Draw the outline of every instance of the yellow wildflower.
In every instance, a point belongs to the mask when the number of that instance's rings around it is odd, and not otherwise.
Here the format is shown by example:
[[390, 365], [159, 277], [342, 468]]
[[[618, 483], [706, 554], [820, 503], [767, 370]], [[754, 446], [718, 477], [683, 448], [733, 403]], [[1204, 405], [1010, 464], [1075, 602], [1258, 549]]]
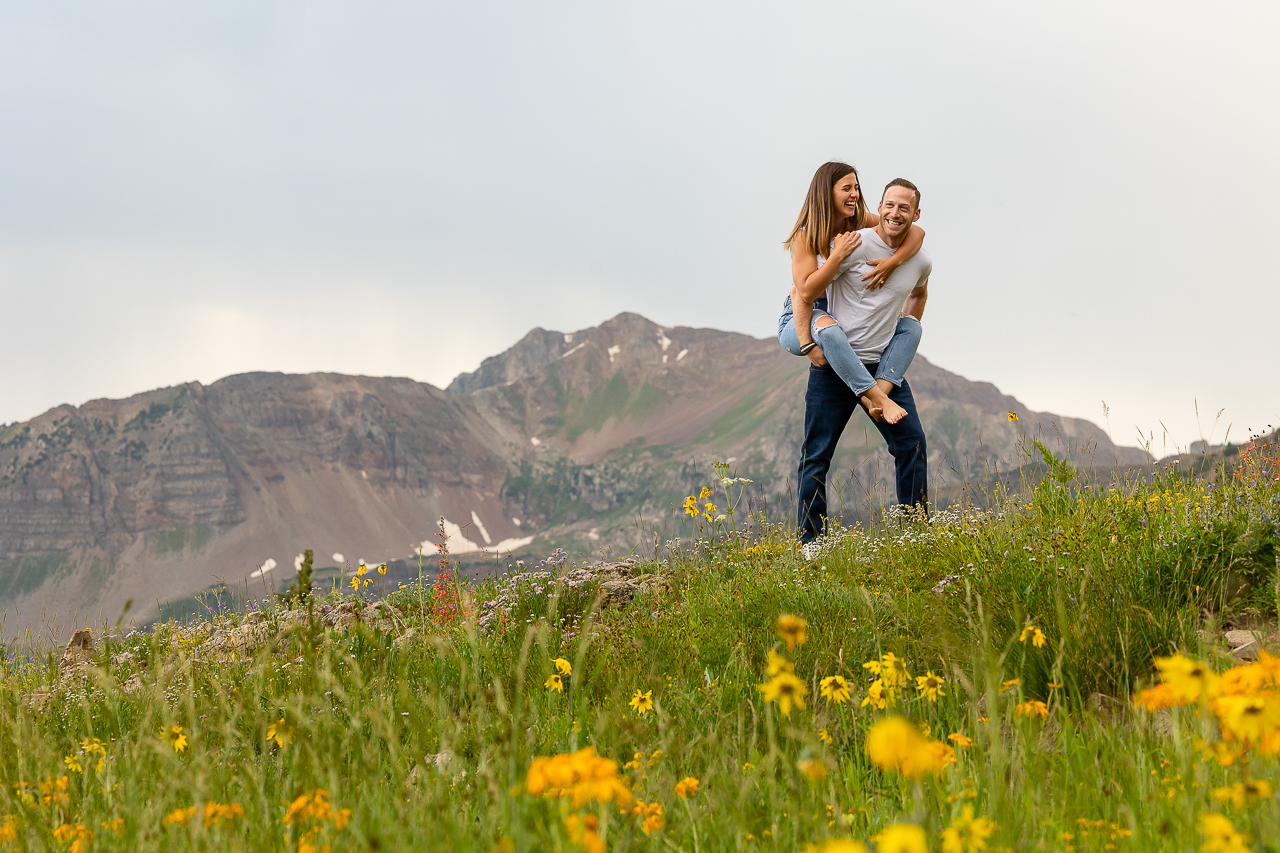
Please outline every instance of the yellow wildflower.
[[1164, 683], [1168, 684], [1180, 703], [1198, 702], [1202, 697], [1207, 698], [1217, 679], [1216, 675], [1202, 662], [1190, 659], [1180, 654], [1169, 657], [1157, 657], [1154, 661]]
[[82, 824], [62, 824], [54, 830], [54, 836], [61, 843], [71, 842], [68, 849], [69, 853], [86, 853], [95, 834]]
[[772, 679], [764, 684], [758, 685], [757, 689], [761, 691], [765, 702], [778, 702], [780, 711], [783, 717], [788, 717], [793, 703], [802, 710], [805, 708], [804, 697], [808, 695], [808, 690], [805, 684], [790, 672], [781, 672]]
[[699, 512], [697, 504], [698, 498], [692, 495], [686, 497], [683, 507], [686, 514], [690, 516], [697, 516]]
[[84, 754], [89, 755], [97, 754], [98, 758], [95, 767], [95, 771], [99, 773], [103, 772], [105, 765], [106, 746], [99, 738], [87, 738], [81, 742], [80, 746]]
[[644, 805], [643, 812], [644, 817], [641, 826], [642, 831], [647, 835], [665, 828], [664, 806], [660, 803], [655, 802]]
[[820, 683], [820, 694], [829, 701], [841, 704], [846, 703], [850, 697], [851, 687], [848, 681], [841, 675], [832, 675], [822, 679]]
[[186, 824], [196, 812], [196, 806], [191, 807], [179, 808], [169, 813], [164, 820], [164, 825], [167, 826], [174, 824]]
[[16, 820], [15, 815], [6, 815], [0, 822], [0, 844], [6, 844], [16, 840], [18, 836]]
[[799, 759], [796, 765], [803, 775], [812, 781], [819, 781], [828, 775], [829, 769], [825, 762], [815, 759]]
[[1037, 716], [1045, 718], [1049, 715], [1049, 709], [1044, 701], [1034, 700], [1015, 705], [1015, 710], [1017, 714], [1025, 716]]
[[583, 816], [575, 813], [564, 816], [564, 820], [571, 840], [585, 849], [589, 853], [605, 853], [605, 845], [598, 831], [598, 818], [594, 815]]
[[70, 771], [79, 773], [84, 771], [77, 755], [69, 755], [64, 758], [64, 764]]
[[1001, 692], [1005, 691], [1020, 684], [1020, 679], [1018, 678], [1002, 681]]
[[867, 694], [861, 702], [861, 707], [866, 707], [870, 706], [876, 709], [882, 710], [886, 709], [888, 703], [885, 694], [885, 689], [883, 679], [877, 679], [868, 686]]
[[244, 809], [239, 803], [221, 804], [214, 802], [207, 802], [205, 806], [203, 822], [205, 827], [212, 827], [221, 822], [228, 821], [236, 817], [244, 815]]
[[638, 688], [628, 704], [634, 709], [637, 714], [642, 717], [646, 715], [653, 709], [652, 690], [642, 693]]
[[125, 821], [123, 817], [118, 817], [108, 822], [102, 822], [101, 826], [104, 831], [109, 831], [118, 836], [122, 835], [125, 827]]
[[1012, 423], [1018, 421], [1019, 419], [1017, 414], [1013, 412], [1008, 412], [1007, 414], [1008, 422]]
[[385, 575], [387, 572], [387, 568], [386, 564], [381, 564], [378, 568], [378, 573], [381, 575]]
[[187, 738], [183, 731], [183, 726], [174, 726], [167, 730], [161, 729], [161, 737], [177, 752], [183, 752], [188, 744]]
[[796, 647], [804, 644], [807, 638], [806, 634], [807, 622], [803, 619], [793, 615], [785, 614], [778, 617], [776, 621], [776, 627], [778, 632], [786, 642], [788, 651], [793, 651]]
[[1270, 799], [1274, 792], [1272, 786], [1264, 780], [1248, 780], [1235, 783], [1231, 786], [1216, 788], [1212, 792], [1215, 799], [1224, 802], [1230, 802], [1235, 808], [1242, 808], [1247, 804], [1251, 804], [1260, 800]]
[[866, 742], [866, 750], [873, 763], [885, 770], [890, 770], [910, 778], [940, 774], [946, 765], [954, 761], [954, 750], [944, 744], [927, 740], [911, 722], [900, 716], [894, 716], [879, 721], [868, 731]]
[[283, 717], [270, 726], [267, 733], [267, 741], [275, 741], [280, 749], [289, 745], [293, 738], [293, 734], [292, 729], [287, 726]]
[[552, 662], [559, 674], [563, 676], [569, 676], [572, 672], [572, 665], [566, 658], [555, 658]]
[[817, 735], [821, 743], [829, 744], [833, 743], [833, 738], [825, 727], [819, 727]]
[[358, 591], [361, 586], [361, 582], [359, 576], [353, 576], [350, 583], [354, 591]]
[[1134, 698], [1134, 704], [1152, 713], [1181, 704], [1177, 695], [1169, 684], [1163, 683], [1140, 691]]
[[618, 775], [617, 762], [596, 755], [594, 747], [586, 747], [574, 753], [535, 758], [531, 764], [525, 781], [529, 795], [557, 798], [570, 797], [576, 809], [591, 799], [606, 803], [614, 802], [621, 807], [630, 804], [634, 799], [624, 779]]
[[936, 702], [939, 695], [945, 695], [943, 688], [945, 679], [932, 673], [932, 671], [928, 671], [925, 676], [921, 676], [916, 678], [918, 692], [925, 696], [932, 702]]
[[1198, 830], [1206, 839], [1199, 849], [1204, 853], [1248, 853], [1249, 849], [1244, 836], [1236, 830], [1230, 820], [1221, 814], [1211, 813], [1202, 813], [1198, 821]]
[[1214, 704], [1214, 709], [1224, 730], [1241, 741], [1257, 741], [1280, 732], [1280, 703], [1274, 695], [1268, 694], [1250, 696], [1227, 696], [1217, 699]]
[[544, 687], [554, 691], [563, 692], [564, 689], [561, 677], [558, 673], [552, 673], [544, 683]]
[[851, 839], [829, 839], [823, 843], [822, 847], [814, 847], [811, 845], [805, 849], [806, 853], [851, 853], [866, 853], [866, 848], [862, 843]]
[[772, 649], [767, 650], [767, 675], [771, 678], [782, 672], [787, 672], [794, 673], [794, 666], [785, 658]]
[[919, 826], [911, 824], [896, 824], [886, 828], [872, 838], [876, 845], [876, 853], [928, 853], [924, 830]]
[[673, 792], [682, 799], [697, 794], [699, 789], [699, 780], [691, 776], [687, 776], [676, 784]]
[[972, 745], [973, 741], [965, 735], [958, 733], [951, 733], [947, 739], [953, 742], [960, 748], [966, 748]]
[[983, 817], [975, 818], [973, 806], [965, 805], [960, 816], [952, 821], [951, 825], [942, 832], [942, 848], [945, 853], [976, 853], [987, 848], [987, 840], [997, 827], [989, 818]]

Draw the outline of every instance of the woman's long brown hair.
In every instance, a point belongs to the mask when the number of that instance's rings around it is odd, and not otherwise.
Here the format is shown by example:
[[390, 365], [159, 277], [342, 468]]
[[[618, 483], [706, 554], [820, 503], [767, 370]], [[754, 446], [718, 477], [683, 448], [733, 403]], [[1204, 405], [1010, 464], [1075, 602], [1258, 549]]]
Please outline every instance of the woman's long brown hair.
[[[799, 233], [803, 231], [807, 246], [815, 255], [826, 256], [836, 233], [836, 216], [833, 203], [833, 191], [836, 184], [845, 177], [852, 174], [860, 189], [860, 180], [856, 168], [843, 162], [832, 161], [824, 164], [817, 170], [811, 182], [805, 201], [794, 226], [783, 246], [788, 250]], [[869, 212], [863, 195], [860, 190], [853, 225], [840, 230], [853, 230], [864, 227]]]

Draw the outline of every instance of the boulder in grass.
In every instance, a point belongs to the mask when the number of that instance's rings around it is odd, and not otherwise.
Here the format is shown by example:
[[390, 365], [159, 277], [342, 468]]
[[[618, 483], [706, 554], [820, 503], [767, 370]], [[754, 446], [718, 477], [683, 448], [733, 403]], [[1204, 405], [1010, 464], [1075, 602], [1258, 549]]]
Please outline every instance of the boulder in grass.
[[85, 673], [89, 667], [93, 665], [96, 651], [90, 630], [81, 629], [76, 631], [68, 643], [60, 662], [60, 672], [63, 678]]

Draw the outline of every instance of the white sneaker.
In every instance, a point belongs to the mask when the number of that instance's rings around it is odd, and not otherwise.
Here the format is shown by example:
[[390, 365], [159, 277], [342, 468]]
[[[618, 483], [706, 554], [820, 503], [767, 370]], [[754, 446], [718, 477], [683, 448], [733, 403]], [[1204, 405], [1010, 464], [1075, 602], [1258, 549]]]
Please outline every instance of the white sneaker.
[[818, 541], [812, 541], [802, 545], [802, 556], [807, 562], [815, 559], [819, 556], [820, 548]]

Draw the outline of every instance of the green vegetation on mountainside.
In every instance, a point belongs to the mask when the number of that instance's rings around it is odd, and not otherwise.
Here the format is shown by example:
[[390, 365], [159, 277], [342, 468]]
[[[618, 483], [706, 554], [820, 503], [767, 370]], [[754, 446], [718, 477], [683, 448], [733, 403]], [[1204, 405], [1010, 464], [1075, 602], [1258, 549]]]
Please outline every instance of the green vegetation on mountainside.
[[[243, 850], [398, 849], [509, 850], [850, 850], [864, 842], [888, 850], [1265, 850], [1280, 833], [1280, 661], [1269, 657], [1214, 677], [1234, 663], [1206, 628], [1276, 617], [1280, 484], [1274, 450], [1253, 445], [1240, 453], [1238, 469], [1211, 486], [1170, 467], [1149, 482], [1084, 485], [1047, 453], [1049, 476], [1025, 497], [997, 496], [993, 509], [938, 512], [929, 520], [890, 515], [873, 529], [833, 530], [808, 562], [783, 531], [745, 513], [740, 482], [716, 481], [687, 500], [686, 532], [606, 587], [604, 571], [548, 565], [479, 585], [406, 586], [388, 597], [398, 611], [331, 594], [302, 608], [116, 637], [82, 670], [6, 654], [0, 689], [0, 845], [67, 850]], [[334, 616], [362, 610], [367, 615], [347, 631]], [[257, 648], [230, 642], [251, 635]]]

